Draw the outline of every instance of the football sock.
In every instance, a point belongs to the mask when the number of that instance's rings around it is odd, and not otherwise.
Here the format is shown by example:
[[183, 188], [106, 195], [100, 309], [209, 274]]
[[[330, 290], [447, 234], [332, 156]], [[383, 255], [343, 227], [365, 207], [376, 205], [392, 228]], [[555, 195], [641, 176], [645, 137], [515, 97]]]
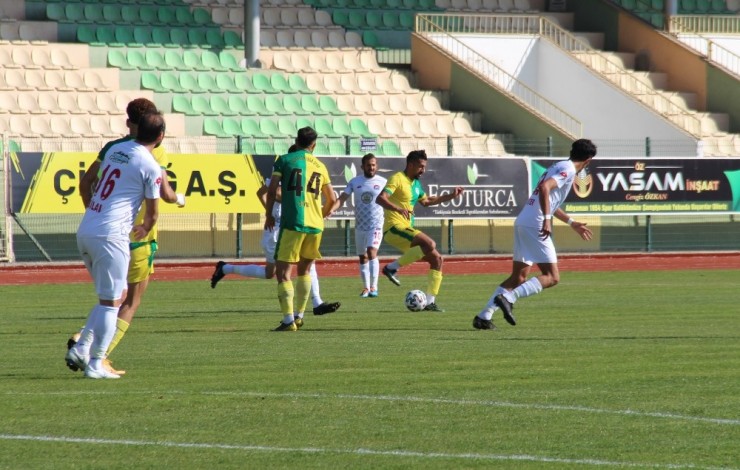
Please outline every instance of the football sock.
[[482, 311], [477, 315], [482, 319], [487, 320], [491, 320], [493, 315], [498, 308], [494, 303], [495, 297], [507, 291], [502, 286], [498, 286], [497, 288], [489, 299], [486, 305]]
[[313, 263], [310, 268], [309, 272], [310, 278], [311, 289], [310, 289], [313, 307], [317, 307], [323, 303], [320, 293], [319, 281], [315, 265], [315, 263]]
[[110, 344], [107, 351], [106, 356], [109, 356], [112, 352], [117, 346], [129, 328], [130, 324], [121, 318], [117, 318], [116, 325], [116, 331]]
[[363, 288], [370, 289], [370, 262], [366, 263], [360, 263], [360, 275], [362, 282]]
[[[428, 299], [436, 297], [439, 292], [440, 287], [442, 282], [443, 276], [441, 271], [430, 269], [428, 273], [428, 281], [426, 294]], [[432, 303], [434, 300], [428, 300], [428, 303]]]
[[[224, 273], [227, 274], [234, 273], [245, 277], [249, 277], [262, 279], [266, 279], [266, 270], [265, 266], [257, 265], [225, 265], [223, 269]], [[230, 272], [227, 272], [226, 267], [231, 266]]]
[[291, 281], [285, 281], [287, 282], [278, 283], [278, 298], [280, 303], [281, 311], [282, 315], [290, 315], [292, 318], [293, 310], [293, 302], [294, 292], [293, 285]]
[[368, 261], [370, 275], [370, 286], [372, 290], [377, 290], [378, 286], [378, 280], [380, 269], [379, 259], [375, 258]]
[[92, 315], [95, 317], [93, 321], [93, 340], [91, 345], [90, 354], [91, 358], [103, 359], [110, 343], [116, 331], [116, 326], [117, 316], [119, 308], [111, 306], [106, 306], [98, 304], [93, 310]]
[[296, 279], [296, 307], [295, 312], [302, 313], [304, 312], [312, 289], [312, 278], [309, 274], [302, 276], [298, 276]]
[[[527, 281], [522, 284], [510, 292], [506, 296], [513, 304], [517, 299], [526, 297], [537, 294], [542, 292], [543, 288], [540, 282], [537, 277], [532, 277]], [[513, 296], [513, 300], [509, 298]]]
[[424, 256], [422, 249], [418, 246], [413, 246], [403, 253], [401, 257], [399, 257], [397, 261], [399, 266], [402, 267], [413, 263], [423, 258]]
[[397, 259], [387, 265], [387, 266], [390, 270], [397, 271], [401, 267], [399, 263], [399, 260]]
[[293, 317], [295, 318], [293, 319], [302, 319], [304, 317], [304, 313], [302, 312], [300, 313], [294, 313]]

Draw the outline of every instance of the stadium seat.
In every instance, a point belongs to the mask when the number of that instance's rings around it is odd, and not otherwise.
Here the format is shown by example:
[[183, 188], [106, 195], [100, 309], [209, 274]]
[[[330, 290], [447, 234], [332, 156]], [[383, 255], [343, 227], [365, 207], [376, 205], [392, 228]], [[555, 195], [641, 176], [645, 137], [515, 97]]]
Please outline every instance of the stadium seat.
[[230, 135], [225, 132], [221, 123], [218, 119], [214, 118], [210, 118], [206, 117], [203, 122], [203, 131], [204, 135], [210, 135], [215, 136], [220, 138], [229, 137]]
[[224, 93], [226, 90], [222, 89], [216, 81], [214, 75], [209, 73], [198, 73], [197, 76], [197, 82], [199, 87], [206, 92], [214, 94], [219, 93]]
[[283, 106], [289, 114], [296, 115], [309, 115], [310, 113], [308, 110], [304, 109], [302, 105], [300, 100], [294, 95], [285, 95], [283, 98]]
[[325, 118], [321, 117], [317, 117], [314, 122], [316, 131], [321, 137], [325, 137], [334, 138], [342, 137], [342, 135], [338, 133], [334, 130], [330, 121]]
[[273, 93], [277, 93], [277, 90], [274, 89], [269, 78], [265, 74], [259, 73], [255, 73], [252, 77], [252, 82], [255, 88], [258, 92], [271, 94]]
[[357, 118], [352, 118], [349, 123], [352, 134], [357, 136], [364, 137], [370, 137], [375, 136], [368, 128], [366, 123], [362, 120]]
[[216, 83], [220, 89], [227, 93], [241, 93], [242, 91], [236, 85], [234, 79], [231, 75], [227, 74], [217, 74], [216, 79]]
[[189, 116], [196, 116], [200, 113], [194, 109], [189, 98], [184, 95], [180, 94], [181, 95], [174, 95], [172, 99], [172, 107], [173, 111], [178, 113], [182, 113]]
[[256, 112], [248, 107], [244, 98], [240, 95], [229, 95], [227, 102], [230, 109], [235, 113], [242, 116], [256, 115]]
[[266, 109], [273, 115], [281, 115], [285, 116], [290, 114], [288, 110], [283, 106], [282, 98], [276, 95], [269, 95], [265, 97], [264, 105]]
[[318, 102], [321, 109], [323, 111], [327, 114], [330, 114], [336, 116], [342, 116], [346, 114], [338, 108], [336, 102], [331, 96], [326, 95], [320, 97]]
[[258, 89], [254, 86], [253, 78], [249, 75], [245, 73], [238, 73], [234, 76], [236, 88], [241, 92], [250, 93], [258, 93]]
[[222, 116], [235, 116], [239, 114], [230, 108], [227, 100], [226, 95], [212, 95], [210, 98], [210, 106], [213, 111], [218, 114]]
[[268, 137], [260, 130], [259, 122], [254, 119], [249, 117], [243, 117], [240, 122], [242, 136], [243, 135], [254, 138], [264, 138]]
[[224, 70], [231, 71], [242, 71], [244, 68], [240, 67], [234, 55], [226, 51], [220, 51], [218, 55], [218, 59], [221, 66]]
[[202, 115], [207, 116], [215, 116], [220, 114], [211, 108], [209, 99], [202, 95], [196, 95], [191, 97], [191, 103], [193, 110]]
[[171, 50], [166, 50], [164, 54], [164, 60], [168, 67], [168, 70], [172, 70], [183, 71], [190, 70], [190, 68], [184, 61], [182, 56], [179, 51]]
[[262, 116], [270, 116], [272, 115], [271, 111], [266, 108], [265, 103], [262, 97], [257, 95], [249, 95], [246, 99], [246, 105], [249, 110], [254, 114]]
[[315, 96], [306, 95], [301, 98], [301, 104], [302, 108], [306, 110], [309, 114], [314, 115], [324, 115], [328, 114], [326, 111], [322, 110], [320, 106], [318, 101]]

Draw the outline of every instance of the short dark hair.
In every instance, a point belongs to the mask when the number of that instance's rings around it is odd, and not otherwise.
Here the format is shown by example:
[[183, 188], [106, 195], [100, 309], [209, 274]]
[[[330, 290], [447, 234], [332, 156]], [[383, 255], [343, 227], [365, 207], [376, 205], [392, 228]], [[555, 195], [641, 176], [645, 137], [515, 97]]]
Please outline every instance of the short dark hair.
[[297, 145], [296, 144], [292, 144], [288, 149], [287, 153], [291, 153], [297, 151], [298, 149]]
[[425, 151], [426, 150], [414, 150], [410, 152], [409, 153], [406, 158], [406, 162], [407, 164], [413, 162], [415, 162], [421, 160], [427, 160], [427, 155]]
[[570, 154], [570, 159], [574, 161], [585, 161], [595, 156], [597, 152], [597, 147], [591, 140], [587, 139], [578, 139], [572, 143]]
[[129, 102], [126, 109], [127, 117], [131, 124], [138, 125], [141, 117], [145, 114], [155, 112], [157, 111], [156, 105], [148, 99], [144, 98], [138, 98]]
[[368, 161], [370, 159], [375, 159], [376, 157], [373, 153], [369, 153], [365, 155], [362, 158], [361, 162], [363, 166], [365, 165], [366, 161]]
[[146, 144], [155, 143], [159, 137], [165, 130], [165, 121], [163, 115], [158, 111], [143, 114], [139, 119], [136, 139], [141, 143]]
[[315, 130], [311, 127], [307, 126], [302, 128], [298, 130], [296, 139], [295, 144], [301, 149], [305, 149], [312, 145], [316, 141], [318, 136]]

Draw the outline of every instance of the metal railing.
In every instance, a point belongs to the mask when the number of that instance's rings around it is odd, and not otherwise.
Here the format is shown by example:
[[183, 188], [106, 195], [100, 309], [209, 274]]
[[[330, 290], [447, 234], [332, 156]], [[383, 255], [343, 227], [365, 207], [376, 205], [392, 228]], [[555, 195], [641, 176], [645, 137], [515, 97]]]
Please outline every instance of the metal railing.
[[740, 16], [736, 15], [674, 15], [669, 18], [668, 27], [668, 31], [675, 34], [680, 33], [693, 33], [740, 34]]
[[[713, 63], [722, 67], [735, 76], [740, 78], [740, 56], [703, 35], [706, 34], [723, 34], [728, 32], [722, 30], [726, 25], [724, 20], [719, 23], [720, 31], [711, 30], [712, 22], [695, 22], [694, 20], [704, 18], [693, 16], [673, 16], [670, 20], [670, 32], [677, 40], [690, 47], [707, 59]], [[740, 28], [740, 17], [735, 17], [736, 28]], [[726, 17], [710, 17], [718, 20], [722, 20]]]
[[[702, 137], [701, 121], [696, 114], [675, 102], [669, 94], [654, 88], [649, 79], [623, 67], [617, 60], [592, 47], [584, 40], [545, 17], [534, 15], [431, 14], [419, 14], [416, 20], [416, 32], [426, 36], [433, 35], [436, 42], [452, 49], [469, 49], [466, 45], [451, 35], [456, 34], [536, 34], [546, 39], [564, 51], [577, 58], [590, 68], [609, 81], [693, 136]], [[522, 89], [527, 91], [528, 106], [547, 116], [549, 110], [536, 108], [544, 103], [552, 104], [544, 98], [522, 84]], [[507, 77], [499, 86], [521, 83], [504, 71], [496, 76]], [[480, 57], [479, 62], [486, 62], [493, 70], [502, 70], [472, 50], [467, 57]], [[548, 120], [556, 121], [557, 116], [548, 116]], [[566, 115], [578, 122], [575, 118], [560, 110]], [[561, 127], [569, 128], [563, 123]]]
[[510, 17], [483, 15], [465, 15], [419, 14], [416, 18], [416, 31], [421, 37], [472, 72], [511, 97], [528, 109], [572, 137], [576, 138], [582, 136], [582, 123], [577, 119], [471, 48], [452, 34], [464, 33], [501, 34], [515, 29], [519, 32], [536, 32], [538, 17], [525, 15]]

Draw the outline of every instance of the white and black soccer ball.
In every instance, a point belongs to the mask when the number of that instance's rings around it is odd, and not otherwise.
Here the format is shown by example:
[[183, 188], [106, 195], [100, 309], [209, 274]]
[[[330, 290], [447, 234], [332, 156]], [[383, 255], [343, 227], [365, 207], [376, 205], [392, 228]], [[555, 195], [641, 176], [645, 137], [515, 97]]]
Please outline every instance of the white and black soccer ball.
[[423, 310], [426, 306], [427, 302], [426, 296], [424, 292], [420, 290], [410, 290], [406, 295], [405, 300], [405, 304], [408, 310], [416, 312]]

